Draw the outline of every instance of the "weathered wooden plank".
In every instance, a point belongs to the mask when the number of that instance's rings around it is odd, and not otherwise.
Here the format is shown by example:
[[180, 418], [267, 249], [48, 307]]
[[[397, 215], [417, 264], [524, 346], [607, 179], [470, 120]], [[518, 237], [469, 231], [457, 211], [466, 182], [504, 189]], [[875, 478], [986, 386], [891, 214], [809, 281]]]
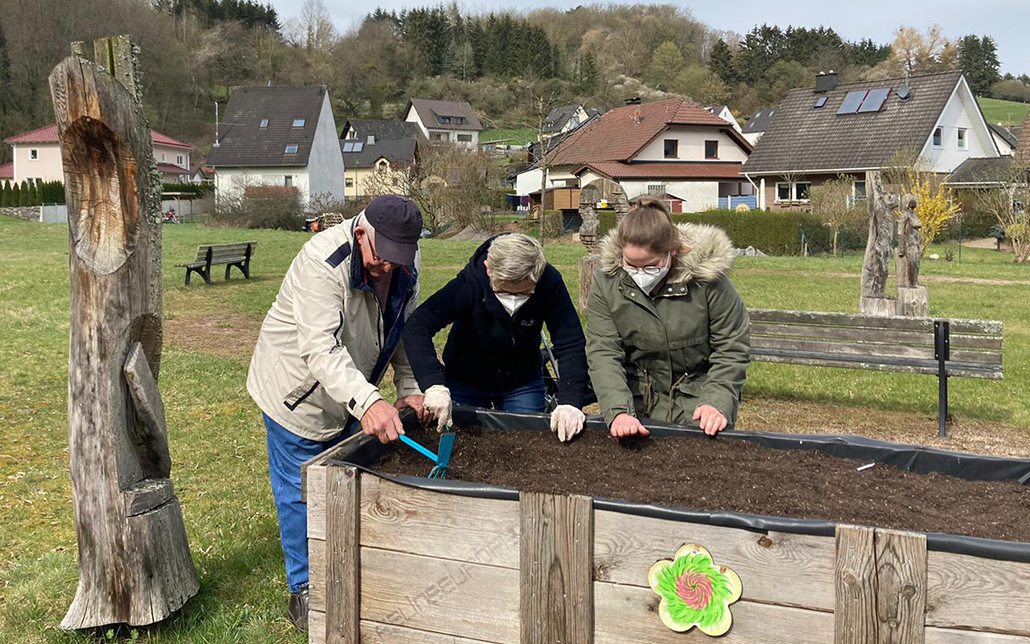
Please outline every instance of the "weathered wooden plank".
[[[827, 357], [802, 357], [791, 355], [777, 355], [763, 352], [761, 348], [752, 347], [751, 360], [757, 362], [765, 362], [789, 364], [803, 366], [812, 366], [831, 367], [900, 373], [923, 374], [937, 374], [937, 365], [891, 365], [874, 362], [838, 360]], [[983, 369], [966, 368], [959, 365], [950, 364], [948, 368], [948, 375], [954, 377], [967, 377], [983, 379], [1000, 380], [1004, 378], [1002, 368], [989, 366]]]
[[[677, 633], [667, 628], [658, 615], [659, 598], [650, 588], [595, 582], [595, 644], [699, 644], [715, 641], [727, 644], [826, 644], [832, 641], [834, 628], [833, 617], [831, 613], [756, 603], [741, 600], [731, 605], [733, 624], [729, 632], [718, 638], [710, 638], [695, 628], [685, 633]], [[796, 585], [788, 583], [783, 594], [791, 592]], [[749, 582], [745, 577], [742, 582], [746, 591]], [[640, 572], [646, 577], [647, 569]]]
[[326, 573], [326, 545], [324, 540], [308, 538], [309, 571], [309, 606], [311, 610], [325, 611], [327, 577]]
[[308, 475], [308, 469], [315, 466], [323, 465], [329, 461], [335, 459], [338, 454], [349, 448], [355, 443], [361, 440], [365, 436], [361, 431], [356, 433], [330, 448], [304, 462], [301, 467], [301, 481], [302, 501], [306, 502], [308, 487], [307, 481]]
[[[932, 347], [934, 343], [933, 331], [912, 331], [858, 327], [756, 322], [751, 322], [751, 337], [790, 337], [835, 340], [850, 340]], [[1003, 338], [998, 335], [985, 335], [956, 333], [952, 331], [950, 335], [951, 348], [976, 349], [988, 350], [995, 349], [1000, 350], [1003, 346]]]
[[877, 607], [876, 603], [874, 529], [865, 527], [838, 525], [836, 531], [836, 605], [834, 615], [835, 629], [834, 644], [868, 644], [877, 641]]
[[325, 644], [326, 640], [326, 614], [322, 611], [309, 610], [308, 619], [308, 640], [309, 644]]
[[585, 496], [522, 492], [519, 500], [521, 538], [520, 592], [521, 644], [590, 644], [593, 640], [593, 517], [592, 498]]
[[501, 644], [516, 644], [519, 640], [519, 573], [513, 569], [439, 559], [369, 548], [361, 548], [361, 619]]
[[307, 469], [306, 482], [302, 483], [302, 490], [306, 490], [307, 517], [308, 527], [308, 539], [325, 540], [326, 510], [325, 504], [326, 474], [327, 465], [319, 465]]
[[[671, 556], [683, 543], [697, 543], [709, 549], [718, 564], [732, 568], [744, 580], [742, 599], [828, 611], [834, 608], [834, 567], [835, 543], [833, 538], [773, 532], [757, 533], [744, 530], [631, 515], [608, 511], [595, 511], [594, 557], [595, 580], [648, 588], [647, 572], [654, 562]], [[783, 579], [792, 579], [790, 592], [784, 592]]]
[[152, 510], [171, 500], [174, 496], [174, 489], [171, 479], [165, 478], [161, 479], [145, 479], [122, 493], [127, 517], [136, 516]]
[[926, 535], [888, 530], [875, 530], [875, 561], [876, 571], [877, 641], [881, 644], [924, 644], [924, 621], [927, 592], [927, 562]]
[[519, 504], [514, 501], [466, 497], [403, 486], [372, 475], [365, 475], [361, 487], [361, 546], [517, 569], [519, 565]]
[[133, 442], [140, 447], [139, 453], [144, 469], [149, 476], [164, 479], [170, 476], [171, 462], [168, 445], [164, 408], [157, 382], [149, 365], [142, 342], [135, 342], [129, 352], [123, 370], [136, 415], [141, 422], [131, 428]]
[[[759, 336], [752, 338], [751, 344], [754, 349], [776, 349], [801, 352], [834, 354], [861, 357], [867, 357], [869, 361], [875, 361], [879, 358], [897, 358], [934, 361], [934, 351], [932, 347], [918, 347], [876, 342], [858, 341], [825, 341], [797, 338]], [[1000, 366], [1002, 362], [1002, 352], [961, 350], [952, 348], [950, 360], [961, 363], [995, 365]]]
[[361, 626], [362, 644], [485, 644], [487, 640], [466, 638], [382, 623], [369, 620], [361, 620]]
[[1030, 644], [1030, 637], [1000, 634], [986, 632], [936, 628], [929, 626], [926, 630], [925, 644]]
[[359, 582], [360, 572], [359, 528], [360, 478], [357, 468], [349, 466], [331, 466], [326, 469], [326, 510], [325, 569], [326, 584], [325, 597], [326, 625], [326, 644], [360, 644], [359, 608], [361, 603]]
[[[890, 317], [871, 316], [856, 314], [828, 312], [793, 311], [763, 309], [749, 309], [749, 315], [752, 322], [788, 323], [823, 325], [840, 325], [915, 331], [924, 330], [933, 333], [933, 318], [914, 318], [898, 316]], [[975, 334], [974, 333], [1002, 335], [1004, 326], [1003, 321], [955, 319], [948, 318], [951, 324], [951, 333]]]
[[934, 626], [995, 631], [1030, 637], [1030, 564], [986, 559], [963, 555], [930, 551], [928, 555], [928, 588], [926, 624]]

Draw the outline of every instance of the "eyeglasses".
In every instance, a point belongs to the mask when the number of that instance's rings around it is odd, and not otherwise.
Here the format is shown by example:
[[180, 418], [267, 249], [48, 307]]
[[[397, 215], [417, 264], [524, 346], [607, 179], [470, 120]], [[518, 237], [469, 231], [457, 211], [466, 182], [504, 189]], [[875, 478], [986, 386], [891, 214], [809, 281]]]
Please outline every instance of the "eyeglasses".
[[638, 274], [643, 274], [651, 276], [655, 276], [661, 273], [661, 271], [665, 269], [667, 262], [668, 264], [669, 254], [662, 264], [656, 266], [638, 267], [627, 265], [624, 259], [623, 264], [624, 270], [631, 275]]
[[373, 235], [370, 231], [366, 229], [366, 237], [368, 241], [368, 245], [374, 261], [380, 263], [393, 263], [385, 260], [378, 255], [375, 249]]

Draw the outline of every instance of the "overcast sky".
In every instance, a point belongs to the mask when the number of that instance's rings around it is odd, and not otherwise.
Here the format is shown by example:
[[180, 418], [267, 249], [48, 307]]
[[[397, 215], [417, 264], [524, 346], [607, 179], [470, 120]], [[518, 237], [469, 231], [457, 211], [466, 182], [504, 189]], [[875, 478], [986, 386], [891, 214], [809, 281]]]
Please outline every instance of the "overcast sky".
[[[758, 23], [815, 27], [821, 25], [830, 26], [848, 40], [868, 37], [878, 42], [889, 43], [896, 28], [902, 24], [923, 30], [935, 23], [940, 24], [948, 37], [957, 38], [970, 33], [991, 35], [997, 43], [1003, 72], [1030, 73], [1030, 41], [1027, 30], [1030, 25], [1030, 0], [866, 0], [846, 2], [829, 2], [825, 0], [740, 0], [725, 2], [673, 2], [689, 9], [696, 17], [715, 29], [744, 33]], [[405, 7], [440, 5], [440, 0], [413, 1], [409, 0], [371, 0], [365, 3], [354, 0], [324, 0], [341, 32], [354, 25], [377, 6], [398, 11]], [[460, 3], [467, 11], [478, 12], [516, 7], [523, 8], [554, 7], [571, 8], [588, 2], [560, 2], [541, 0], [480, 0]], [[284, 21], [299, 14], [303, 0], [270, 0]]]

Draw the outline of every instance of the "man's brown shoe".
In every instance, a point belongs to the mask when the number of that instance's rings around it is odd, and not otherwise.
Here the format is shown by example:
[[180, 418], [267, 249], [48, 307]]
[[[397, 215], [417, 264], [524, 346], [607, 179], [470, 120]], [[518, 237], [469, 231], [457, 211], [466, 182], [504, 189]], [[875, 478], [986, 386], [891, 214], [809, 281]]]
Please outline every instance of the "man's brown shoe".
[[309, 598], [309, 588], [306, 586], [297, 592], [291, 594], [288, 606], [288, 619], [300, 632], [307, 632], [308, 628]]

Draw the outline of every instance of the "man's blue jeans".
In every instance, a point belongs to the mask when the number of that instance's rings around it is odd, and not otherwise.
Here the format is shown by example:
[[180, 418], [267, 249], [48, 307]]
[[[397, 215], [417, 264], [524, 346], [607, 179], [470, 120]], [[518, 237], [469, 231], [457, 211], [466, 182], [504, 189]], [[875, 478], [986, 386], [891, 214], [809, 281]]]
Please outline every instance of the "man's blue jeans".
[[503, 392], [497, 392], [485, 391], [470, 385], [450, 380], [447, 385], [451, 393], [452, 403], [467, 405], [488, 409], [492, 408], [503, 411], [521, 413], [537, 413], [545, 411], [545, 389], [542, 377], [509, 391]]
[[343, 440], [347, 435], [347, 431], [331, 441], [319, 442], [303, 438], [291, 432], [266, 415], [262, 414], [266, 428], [270, 479], [278, 517], [281, 540], [290, 592], [294, 594], [309, 583], [307, 525], [307, 506], [301, 500], [301, 464]]

